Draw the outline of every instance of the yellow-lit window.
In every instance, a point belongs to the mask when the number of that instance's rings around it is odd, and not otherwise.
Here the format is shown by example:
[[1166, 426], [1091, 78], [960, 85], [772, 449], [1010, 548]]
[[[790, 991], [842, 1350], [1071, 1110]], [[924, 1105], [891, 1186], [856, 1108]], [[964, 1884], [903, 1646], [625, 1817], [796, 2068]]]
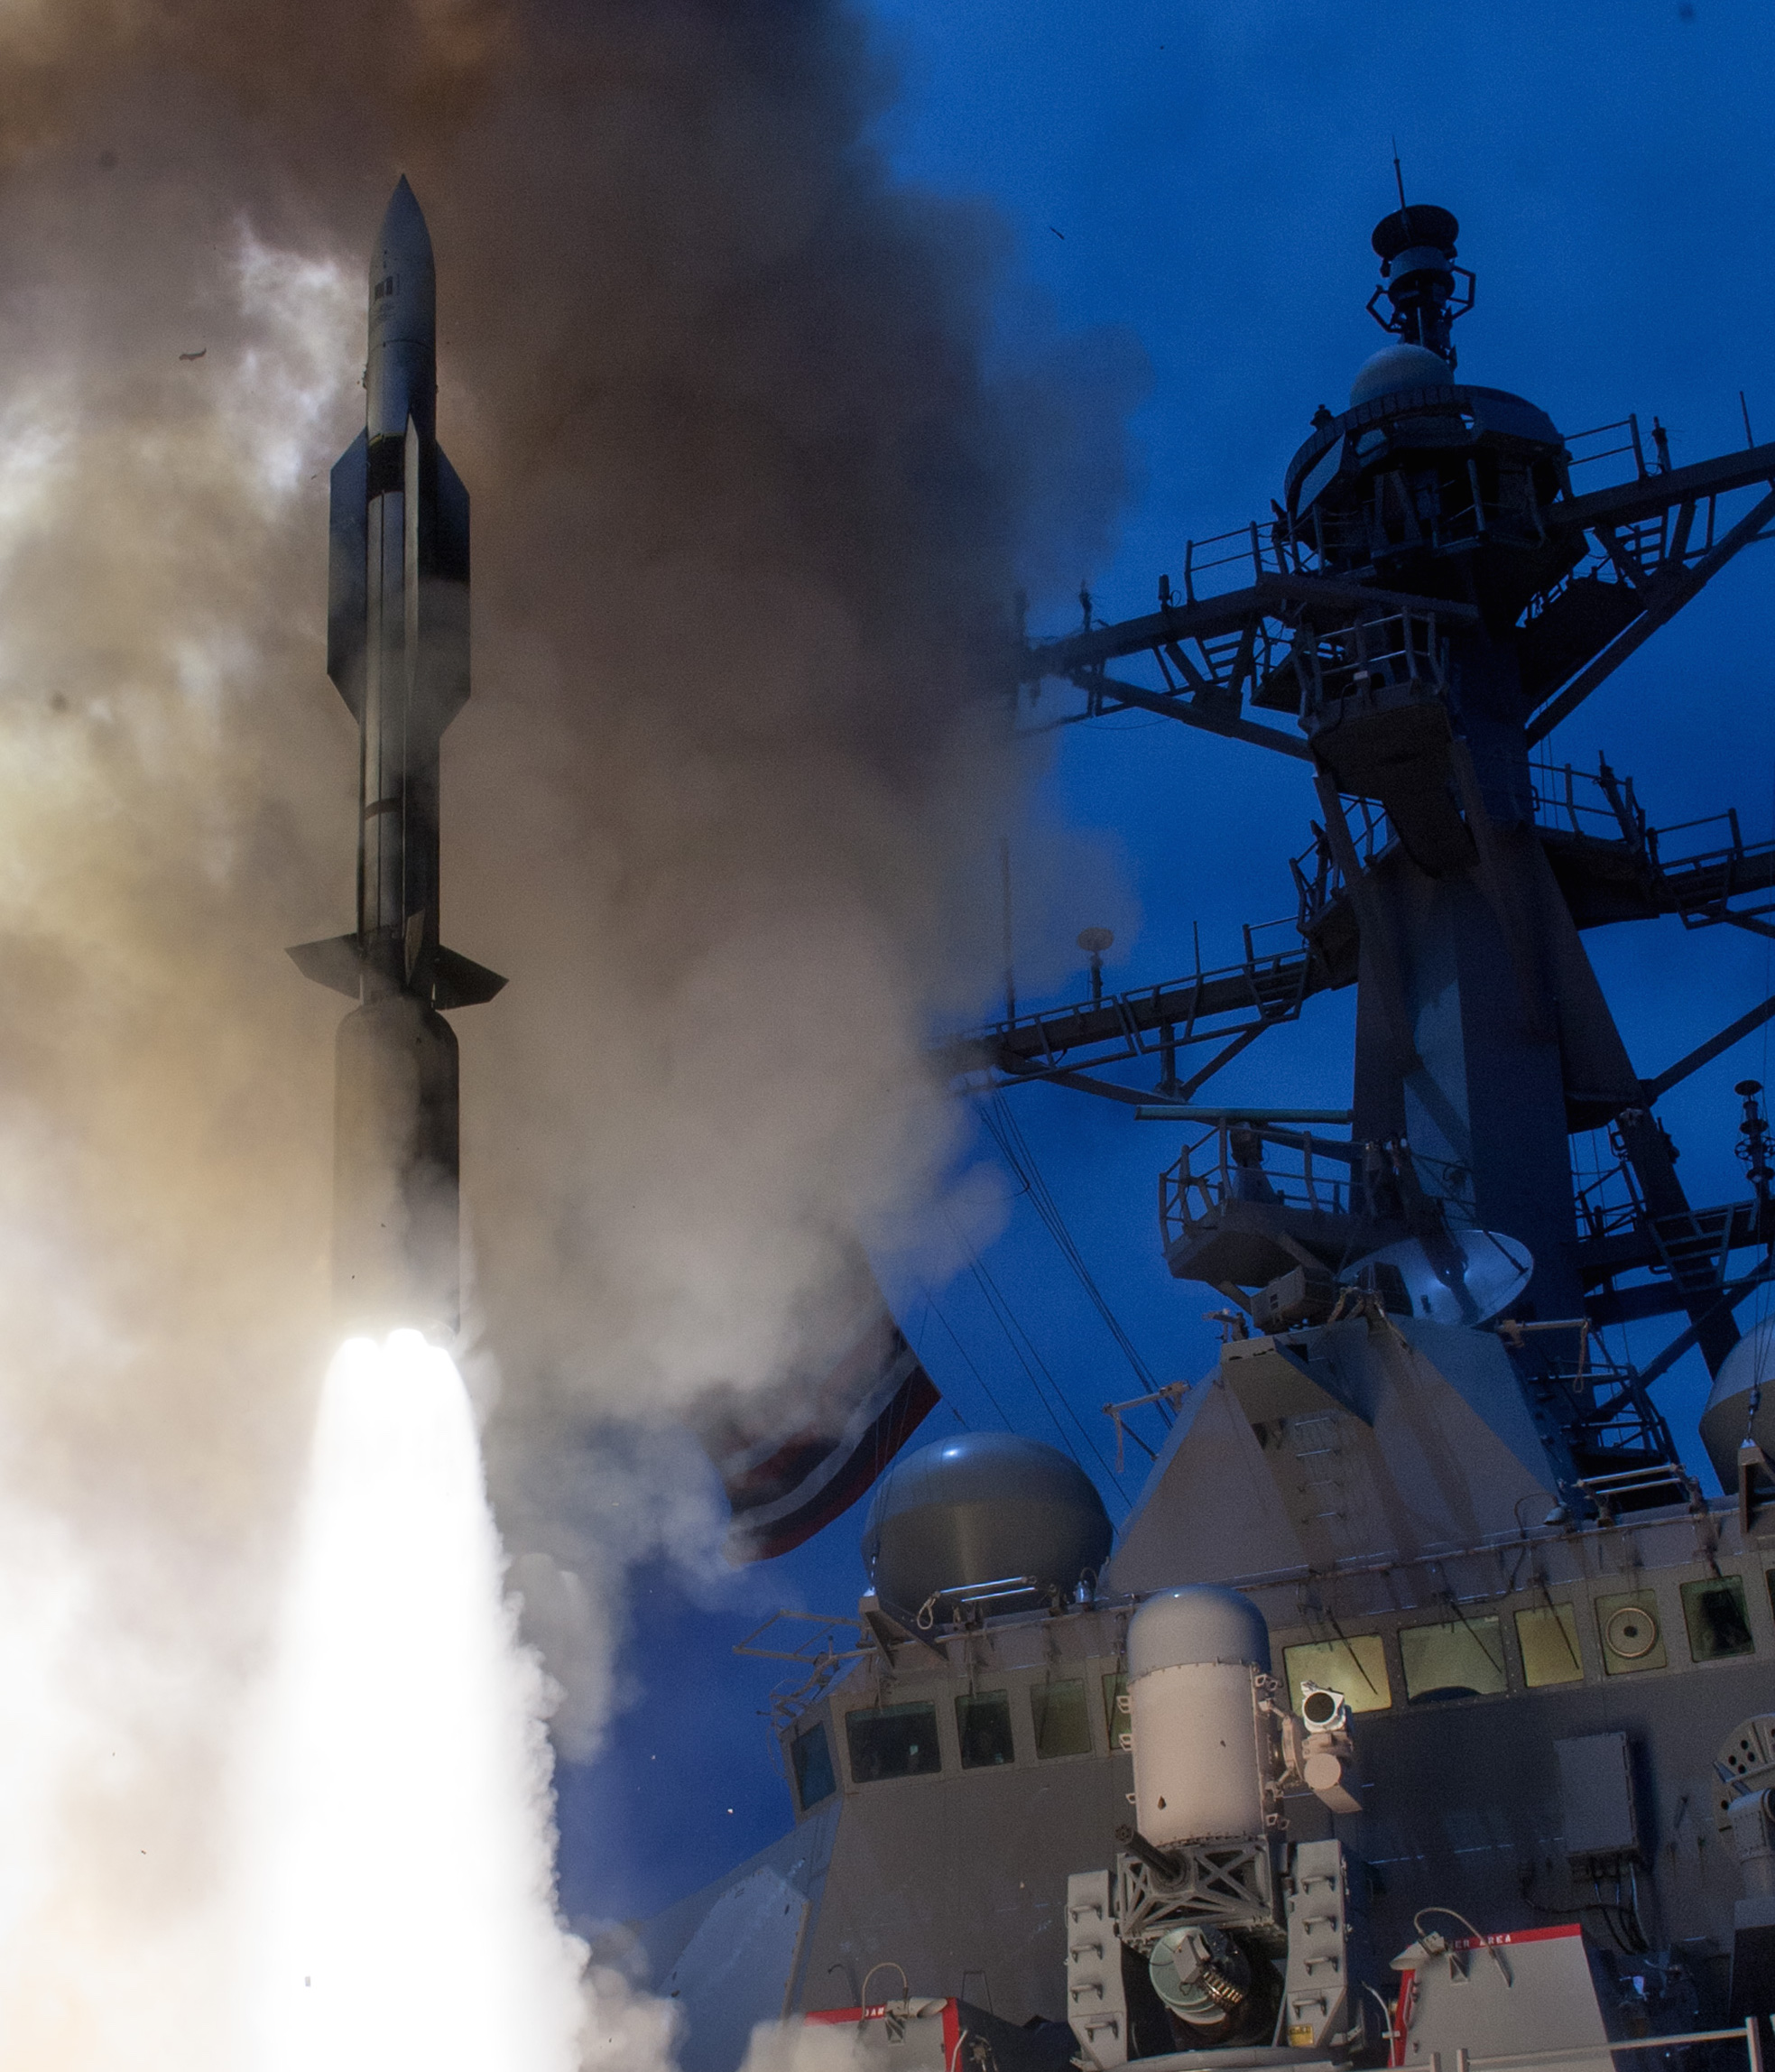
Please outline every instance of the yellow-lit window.
[[1291, 1706], [1299, 1711], [1303, 1683], [1308, 1682], [1336, 1690], [1345, 1697], [1353, 1714], [1388, 1709], [1392, 1702], [1382, 1640], [1375, 1634], [1362, 1634], [1345, 1639], [1301, 1643], [1283, 1651]]
[[1526, 1682], [1531, 1689], [1582, 1680], [1584, 1673], [1579, 1649], [1576, 1614], [1570, 1604], [1561, 1603], [1516, 1612], [1514, 1615]]
[[1408, 1701], [1417, 1703], [1500, 1693], [1507, 1688], [1500, 1619], [1494, 1616], [1482, 1616], [1400, 1630], [1399, 1642]]

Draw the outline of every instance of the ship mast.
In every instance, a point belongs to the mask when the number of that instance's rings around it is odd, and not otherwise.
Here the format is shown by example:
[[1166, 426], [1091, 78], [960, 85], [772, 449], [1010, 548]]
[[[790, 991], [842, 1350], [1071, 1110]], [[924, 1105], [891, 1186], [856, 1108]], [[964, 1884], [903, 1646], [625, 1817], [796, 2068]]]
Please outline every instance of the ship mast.
[[[1656, 420], [1649, 444], [1635, 419], [1570, 439], [1530, 401], [1456, 378], [1453, 326], [1474, 305], [1475, 276], [1457, 264], [1457, 219], [1402, 191], [1372, 236], [1382, 275], [1368, 307], [1391, 340], [1361, 369], [1344, 413], [1320, 409], [1267, 520], [1187, 549], [1180, 586], [1160, 576], [1157, 612], [1077, 632], [1022, 646], [1019, 689], [1030, 698], [1056, 680], [1084, 694], [1080, 720], [1135, 707], [1310, 764], [1320, 811], [1293, 869], [1298, 902], [1292, 940], [1262, 948], [1251, 927], [1238, 963], [1052, 1011], [1015, 1013], [954, 1050], [956, 1068], [1007, 1085], [1040, 1078], [1211, 1130], [1166, 1178], [1163, 1235], [1172, 1272], [1219, 1287], [1248, 1309], [1297, 1272], [1308, 1288], [1271, 1300], [1322, 1301], [1356, 1259], [1413, 1240], [1456, 1302], [1465, 1300], [1464, 1233], [1493, 1233], [1532, 1256], [1532, 1273], [1502, 1317], [1518, 1372], [1569, 1487], [1669, 1474], [1677, 1451], [1647, 1386], [1694, 1345], [1715, 1374], [1738, 1337], [1733, 1310], [1767, 1274], [1775, 1226], [1765, 1199], [1692, 1207], [1655, 1100], [1775, 1011], [1766, 1001], [1686, 1059], [1647, 1078], [1635, 1070], [1581, 941], [1589, 927], [1666, 915], [1774, 936], [1775, 842], [1746, 843], [1731, 814], [1713, 841], [1659, 840], [1624, 777], [1553, 768], [1534, 754], [1548, 735], [1745, 547], [1775, 529], [1775, 444], [1675, 467]], [[1348, 1141], [1315, 1140], [1271, 1113], [1189, 1106], [1221, 1067], [1318, 993], [1354, 985], [1358, 997]], [[1598, 1366], [1589, 1332], [1662, 1313], [1682, 1317], [1682, 1330], [1644, 1370]], [[1607, 1127], [1620, 1161], [1613, 1199], [1575, 1188], [1570, 1135]], [[1271, 1185], [1262, 1161], [1306, 1144], [1307, 1188]], [[1151, 1056], [1161, 1069], [1146, 1089], [1103, 1072]], [[1587, 463], [1626, 460], [1626, 480], [1588, 489]], [[1176, 1060], [1198, 1045], [1206, 1061], [1186, 1072]]]

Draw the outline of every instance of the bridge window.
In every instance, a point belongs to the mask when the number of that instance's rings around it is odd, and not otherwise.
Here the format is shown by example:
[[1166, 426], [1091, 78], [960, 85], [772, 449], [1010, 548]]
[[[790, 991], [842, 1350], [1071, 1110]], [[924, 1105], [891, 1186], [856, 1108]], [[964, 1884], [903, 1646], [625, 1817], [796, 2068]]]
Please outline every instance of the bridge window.
[[1658, 1615], [1656, 1593], [1644, 1591], [1601, 1596], [1596, 1601], [1596, 1614], [1603, 1647], [1605, 1671], [1612, 1676], [1668, 1667], [1668, 1654]]
[[1530, 1689], [1583, 1680], [1584, 1672], [1579, 1650], [1576, 1614], [1571, 1604], [1560, 1603], [1521, 1611], [1514, 1614], [1526, 1684]]
[[1031, 1697], [1037, 1756], [1041, 1759], [1089, 1754], [1092, 1745], [1085, 1683], [1079, 1679], [1064, 1679], [1031, 1687]]
[[[1103, 1696], [1107, 1744], [1112, 1753], [1123, 1751], [1123, 1737], [1131, 1734], [1132, 1720], [1123, 1703], [1126, 1696], [1128, 1680], [1125, 1672], [1105, 1674], [1103, 1679]], [[1771, 1571], [1771, 1596], [1775, 1598], [1775, 1571]]]
[[1391, 1708], [1392, 1699], [1382, 1639], [1374, 1633], [1304, 1643], [1283, 1651], [1291, 1707], [1299, 1711], [1302, 1682], [1310, 1682], [1342, 1693], [1353, 1714]]
[[1409, 1702], [1420, 1703], [1501, 1693], [1507, 1688], [1500, 1619], [1495, 1616], [1484, 1616], [1401, 1629], [1398, 1637]]
[[836, 1790], [836, 1779], [824, 1722], [817, 1722], [793, 1738], [790, 1744], [790, 1761], [799, 1806], [805, 1812], [831, 1795]]
[[911, 1702], [848, 1713], [846, 1727], [852, 1776], [858, 1784], [939, 1771], [941, 1765], [934, 1704]]
[[1003, 1691], [958, 1695], [955, 1700], [961, 1766], [965, 1769], [1011, 1764], [1014, 1755], [1010, 1707], [1007, 1693]]
[[1697, 1663], [1754, 1652], [1754, 1644], [1747, 1622], [1743, 1583], [1737, 1577], [1722, 1577], [1682, 1585], [1681, 1595], [1691, 1658]]

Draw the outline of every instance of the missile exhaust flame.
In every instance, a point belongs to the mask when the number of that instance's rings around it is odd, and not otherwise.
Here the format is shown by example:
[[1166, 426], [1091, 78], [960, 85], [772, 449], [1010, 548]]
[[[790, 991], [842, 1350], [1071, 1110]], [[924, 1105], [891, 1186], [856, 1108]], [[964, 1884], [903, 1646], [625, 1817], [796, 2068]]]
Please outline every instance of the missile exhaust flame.
[[287, 1598], [258, 1802], [265, 1813], [257, 1855], [266, 1884], [252, 1926], [251, 2062], [269, 2072], [388, 2072], [390, 2066], [423, 2065], [433, 2072], [566, 2072], [577, 2064], [584, 1946], [559, 1927], [554, 1911], [550, 1756], [541, 1721], [548, 1690], [536, 1660], [518, 1645], [470, 1403], [453, 1361], [411, 1331], [380, 1345], [353, 1339], [336, 1356], [322, 1395], [297, 1559]]

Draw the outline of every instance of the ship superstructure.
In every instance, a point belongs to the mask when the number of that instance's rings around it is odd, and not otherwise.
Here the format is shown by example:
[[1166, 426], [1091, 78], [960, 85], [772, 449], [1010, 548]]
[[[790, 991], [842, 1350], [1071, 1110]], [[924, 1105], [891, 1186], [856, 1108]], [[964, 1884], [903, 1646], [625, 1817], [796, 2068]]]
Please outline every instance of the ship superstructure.
[[[1775, 1260], [1775, 1211], [1760, 1087], [1740, 1084], [1743, 1199], [1689, 1203], [1657, 1100], [1775, 1013], [1766, 1001], [1651, 1078], [1632, 1061], [1583, 945], [1586, 930], [1659, 914], [1774, 936], [1775, 842], [1745, 840], [1736, 820], [1659, 835], [1624, 776], [1547, 763], [1546, 736], [1775, 519], [1775, 444], [1674, 467], [1658, 425], [1567, 438], [1532, 401], [1458, 379], [1452, 329], [1474, 298], [1448, 211], [1414, 203], [1377, 227], [1374, 310], [1391, 339], [1359, 373], [1345, 412], [1321, 412], [1264, 521], [1190, 553], [1151, 614], [1022, 647], [1022, 685], [1071, 684], [1091, 716], [1135, 707], [1310, 763], [1319, 809], [1293, 866], [1299, 906], [1291, 939], [1224, 968], [1003, 1020], [950, 1054], [965, 1085], [1056, 1081], [1182, 1133], [1160, 1184], [1160, 1241], [1173, 1275], [1220, 1291], [1226, 1331], [1216, 1371], [1157, 1402], [1169, 1426], [1142, 1498], [1104, 1564], [1090, 1494], [975, 1434], [927, 1448], [888, 1474], [870, 1515], [873, 1590], [852, 1629], [812, 1632], [777, 1722], [798, 1819], [781, 1845], [647, 1930], [656, 1973], [688, 2009], [687, 2072], [736, 2066], [752, 2021], [796, 2010], [853, 2024], [869, 2062], [1121, 2065], [1607, 2063], [1623, 2039], [1744, 2023], [1738, 2063], [1775, 2000], [1775, 1394], [1761, 1407], [1775, 1335], [1734, 1320]], [[1354, 985], [1358, 1002], [1350, 1107], [1337, 1115], [1211, 1103], [1214, 1073], [1321, 993]], [[1715, 1380], [1701, 1435], [1726, 1494], [1701, 1491], [1651, 1392], [1696, 1346]], [[1642, 1366], [1603, 1355], [1599, 1332], [1667, 1316], [1671, 1337]], [[1574, 1179], [1573, 1136], [1600, 1131], [1611, 1150], [1600, 1179]], [[1587, 487], [1585, 460], [1613, 440], [1619, 479]]]

